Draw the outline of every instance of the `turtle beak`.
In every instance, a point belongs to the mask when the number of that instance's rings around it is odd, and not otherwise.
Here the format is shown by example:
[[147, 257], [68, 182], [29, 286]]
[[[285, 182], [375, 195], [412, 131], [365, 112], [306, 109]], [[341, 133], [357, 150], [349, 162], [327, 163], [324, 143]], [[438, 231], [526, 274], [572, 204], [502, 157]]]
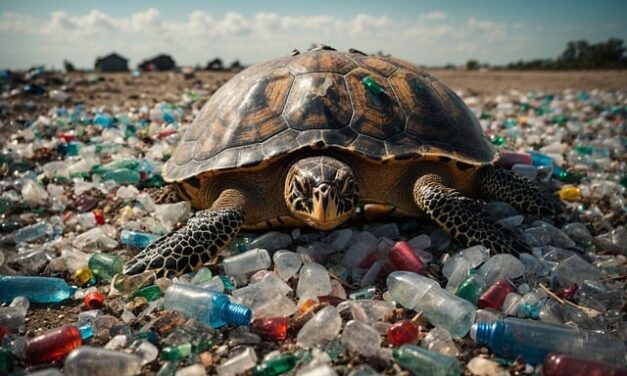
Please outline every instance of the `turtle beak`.
[[342, 223], [345, 220], [342, 215], [338, 211], [338, 204], [339, 196], [336, 188], [326, 183], [323, 183], [313, 188], [312, 195], [312, 209], [311, 218], [316, 222], [311, 225], [317, 228], [323, 230], [331, 229]]

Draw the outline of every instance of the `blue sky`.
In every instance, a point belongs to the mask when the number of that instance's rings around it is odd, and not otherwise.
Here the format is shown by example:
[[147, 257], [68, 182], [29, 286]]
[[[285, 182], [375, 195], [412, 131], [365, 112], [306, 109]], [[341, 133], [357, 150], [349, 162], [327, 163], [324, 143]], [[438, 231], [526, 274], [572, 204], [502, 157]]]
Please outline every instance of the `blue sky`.
[[530, 0], [526, 1], [381, 1], [325, 1], [183, 1], [61, 1], [0, 1], [0, 68], [23, 68], [35, 64], [60, 65], [64, 58], [81, 67], [91, 67], [95, 58], [115, 50], [130, 59], [133, 67], [142, 59], [162, 52], [171, 53], [179, 65], [203, 64], [218, 55], [228, 62], [237, 59], [248, 64], [287, 54], [294, 48], [305, 49], [313, 42], [322, 42], [343, 50], [353, 47], [366, 52], [384, 51], [424, 65], [461, 64], [472, 58], [495, 64], [503, 64], [514, 60], [557, 56], [569, 40], [585, 39], [596, 42], [612, 37], [627, 39], [627, 1]]

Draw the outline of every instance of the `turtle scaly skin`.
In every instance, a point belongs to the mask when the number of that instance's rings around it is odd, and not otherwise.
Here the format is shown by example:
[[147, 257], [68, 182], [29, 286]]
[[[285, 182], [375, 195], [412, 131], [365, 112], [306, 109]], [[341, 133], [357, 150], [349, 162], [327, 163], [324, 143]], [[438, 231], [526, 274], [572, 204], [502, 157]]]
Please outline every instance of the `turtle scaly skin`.
[[428, 216], [452, 236], [465, 245], [483, 244], [494, 252], [521, 253], [530, 249], [514, 235], [484, 216], [473, 198], [497, 199], [509, 202], [519, 210], [539, 214], [551, 214], [561, 212], [561, 202], [541, 192], [527, 179], [494, 167], [499, 155], [484, 134], [474, 114], [451, 89], [413, 64], [396, 58], [367, 56], [354, 49], [345, 54], [326, 47], [273, 60], [250, 67], [232, 78], [209, 99], [192, 124], [187, 127], [178, 146], [163, 168], [164, 180], [175, 184], [180, 195], [200, 211], [182, 228], [160, 238], [127, 263], [125, 273], [134, 274], [153, 268], [160, 275], [176, 275], [197, 269], [223, 248], [242, 228], [255, 229], [310, 226], [323, 230], [335, 228], [349, 219], [360, 205], [383, 208], [380, 212], [410, 217]]

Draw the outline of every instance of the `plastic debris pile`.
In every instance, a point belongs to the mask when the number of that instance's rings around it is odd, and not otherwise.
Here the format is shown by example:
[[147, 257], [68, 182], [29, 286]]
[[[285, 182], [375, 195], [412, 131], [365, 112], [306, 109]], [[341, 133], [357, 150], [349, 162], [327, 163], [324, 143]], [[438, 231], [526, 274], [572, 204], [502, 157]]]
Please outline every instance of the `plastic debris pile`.
[[[188, 203], [169, 200], [159, 170], [206, 98], [188, 91], [178, 101], [131, 108], [103, 108], [72, 104], [72, 91], [16, 86], [7, 78], [0, 106], [3, 125], [18, 130], [4, 137], [0, 162], [2, 176], [0, 198], [0, 275], [0, 373], [21, 372], [42, 375], [202, 375], [210, 373], [227, 376], [251, 371], [254, 375], [370, 375], [408, 371], [413, 374], [458, 375], [464, 373], [499, 375], [511, 371], [527, 374], [625, 374], [627, 323], [625, 316], [627, 265], [627, 166], [626, 98], [623, 94], [606, 92], [510, 93], [493, 98], [465, 97], [494, 144], [501, 149], [503, 165], [557, 192], [567, 204], [567, 214], [553, 218], [538, 218], [520, 214], [503, 202], [488, 202], [482, 210], [533, 247], [532, 254], [492, 255], [483, 245], [464, 249], [427, 221], [406, 218], [384, 223], [354, 224], [326, 233], [305, 229], [242, 233], [220, 257], [198, 271], [170, 279], [157, 277], [150, 271], [129, 277], [121, 274], [123, 262], [162, 235], [182, 224], [192, 211]], [[10, 107], [10, 98], [24, 95], [48, 95], [55, 105], [41, 113]], [[64, 314], [46, 319], [49, 308]]]

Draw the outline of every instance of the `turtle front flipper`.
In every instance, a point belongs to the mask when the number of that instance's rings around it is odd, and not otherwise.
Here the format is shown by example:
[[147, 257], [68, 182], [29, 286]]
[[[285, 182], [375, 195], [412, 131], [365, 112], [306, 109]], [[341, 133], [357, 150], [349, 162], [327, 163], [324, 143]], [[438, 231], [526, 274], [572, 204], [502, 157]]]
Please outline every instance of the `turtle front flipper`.
[[519, 211], [535, 214], [558, 214], [564, 211], [564, 205], [559, 199], [543, 193], [528, 179], [509, 170], [489, 166], [482, 169], [479, 173], [479, 188], [483, 196], [494, 199], [507, 202]]
[[[124, 273], [130, 275], [137, 274], [147, 270], [155, 270], [158, 276], [178, 275], [189, 272], [199, 268], [228, 244], [239, 232], [244, 222], [245, 215], [241, 206], [236, 203], [222, 200], [213, 205], [211, 209], [199, 211], [189, 220], [185, 226], [158, 239], [138, 254], [125, 265]], [[233, 195], [220, 195], [231, 199]]]
[[419, 208], [423, 211], [445, 231], [459, 241], [467, 246], [481, 244], [497, 253], [508, 253], [517, 254], [530, 251], [529, 247], [524, 243], [515, 239], [514, 235], [504, 228], [490, 221], [477, 207], [476, 202], [463, 196], [457, 191], [446, 186], [439, 175], [432, 174], [422, 176], [416, 180], [413, 190], [413, 197]]

